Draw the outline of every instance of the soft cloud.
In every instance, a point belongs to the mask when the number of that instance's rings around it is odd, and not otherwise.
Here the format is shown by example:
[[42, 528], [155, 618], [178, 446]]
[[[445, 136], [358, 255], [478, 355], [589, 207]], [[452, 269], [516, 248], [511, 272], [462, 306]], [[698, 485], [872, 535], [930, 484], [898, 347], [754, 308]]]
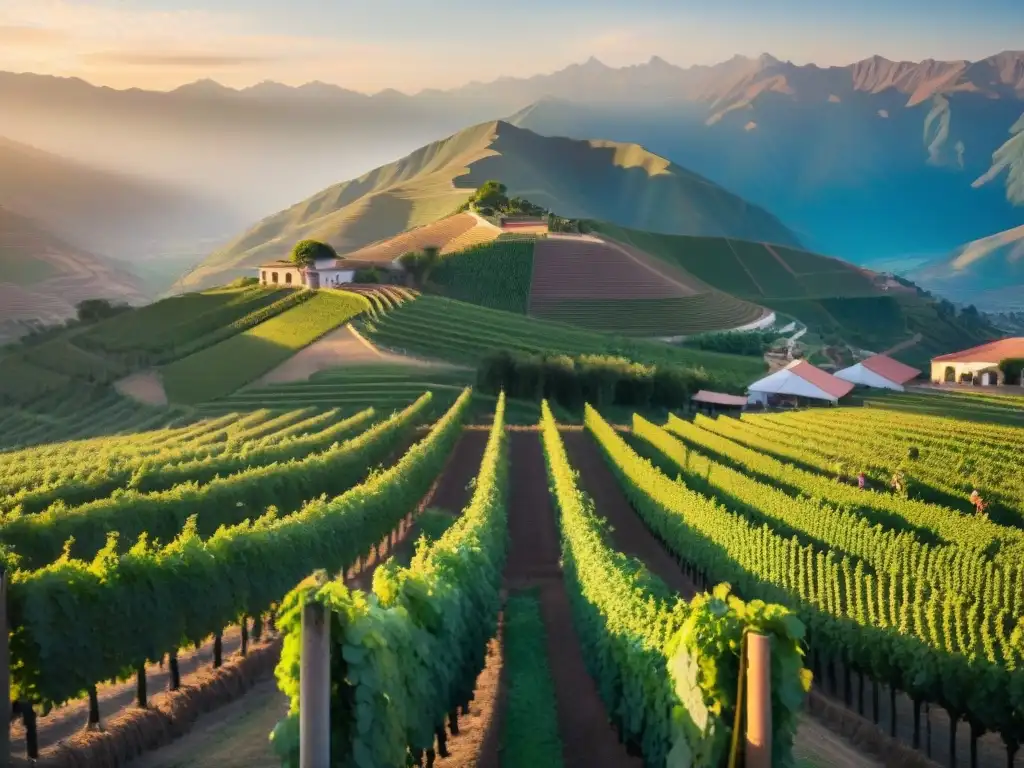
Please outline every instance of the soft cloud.
[[67, 35], [63, 31], [42, 27], [11, 25], [0, 25], [0, 45], [19, 46], [23, 45], [32, 46], [55, 44], [59, 44], [67, 39]]
[[103, 52], [85, 54], [80, 57], [84, 63], [103, 66], [158, 67], [183, 68], [209, 68], [242, 67], [279, 61], [276, 57], [238, 55], [177, 53], [160, 53], [129, 51], [107, 51]]

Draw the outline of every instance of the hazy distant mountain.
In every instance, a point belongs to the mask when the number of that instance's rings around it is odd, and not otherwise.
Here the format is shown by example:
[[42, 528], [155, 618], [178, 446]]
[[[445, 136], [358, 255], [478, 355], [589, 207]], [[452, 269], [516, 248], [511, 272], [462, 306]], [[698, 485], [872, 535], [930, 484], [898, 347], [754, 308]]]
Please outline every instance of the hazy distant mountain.
[[0, 73], [0, 134], [98, 165], [198, 189], [252, 221], [343, 178], [355, 177], [468, 125], [501, 118], [543, 134], [638, 143], [773, 212], [811, 248], [867, 265], [909, 257], [937, 258], [970, 241], [1024, 224], [1024, 133], [1009, 133], [1024, 111], [1024, 53], [1008, 51], [980, 61], [893, 62], [877, 56], [843, 67], [796, 65], [766, 54], [756, 58], [737, 57], [711, 66], [677, 67], [656, 56], [642, 64], [614, 69], [593, 58], [551, 74], [474, 83], [450, 91], [428, 90], [411, 96], [388, 90], [371, 96], [320, 82], [295, 88], [271, 82], [236, 90], [205, 80], [164, 93], [94, 87], [80, 80]]
[[500, 121], [473, 126], [353, 180], [331, 186], [316, 195], [260, 222], [205, 262], [181, 283], [182, 288], [206, 287], [249, 272], [260, 263], [286, 254], [298, 239], [312, 237], [328, 241], [341, 253], [447, 216], [486, 180], [497, 179], [507, 185], [510, 196], [520, 195], [565, 217], [597, 219], [633, 228], [673, 234], [721, 235], [797, 246], [798, 239], [767, 211], [752, 205], [715, 184], [636, 145], [601, 141], [580, 141], [542, 136]]
[[51, 232], [90, 252], [138, 261], [159, 257], [173, 243], [222, 235], [238, 218], [199, 194], [189, 194], [170, 186], [128, 175], [103, 170], [0, 137], [0, 205], [34, 220]]
[[140, 281], [128, 268], [115, 262], [96, 256], [57, 237], [38, 222], [0, 207], [0, 342], [22, 335], [30, 322], [55, 323], [75, 315], [75, 305], [84, 299], [105, 298], [136, 303], [146, 300]]
[[965, 303], [972, 303], [993, 311], [1024, 311], [1024, 225], [967, 244], [948, 255], [920, 267], [907, 275], [914, 281], [953, 300]]

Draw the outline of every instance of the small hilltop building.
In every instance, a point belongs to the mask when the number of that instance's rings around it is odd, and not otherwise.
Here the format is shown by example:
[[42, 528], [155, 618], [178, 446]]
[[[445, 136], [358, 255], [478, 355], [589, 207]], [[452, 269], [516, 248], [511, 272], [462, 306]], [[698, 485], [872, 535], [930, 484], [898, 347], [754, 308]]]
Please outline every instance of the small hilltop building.
[[313, 289], [335, 287], [353, 282], [357, 271], [364, 270], [375, 270], [382, 274], [382, 282], [393, 282], [396, 276], [401, 275], [404, 271], [397, 260], [383, 263], [342, 258], [317, 260], [315, 267], [309, 268], [301, 267], [290, 261], [280, 260], [262, 265], [258, 268], [260, 284], [272, 286], [305, 286]]
[[921, 371], [898, 361], [885, 355], [874, 355], [854, 365], [836, 372], [835, 376], [858, 386], [893, 390], [903, 392], [906, 384], [921, 375]]

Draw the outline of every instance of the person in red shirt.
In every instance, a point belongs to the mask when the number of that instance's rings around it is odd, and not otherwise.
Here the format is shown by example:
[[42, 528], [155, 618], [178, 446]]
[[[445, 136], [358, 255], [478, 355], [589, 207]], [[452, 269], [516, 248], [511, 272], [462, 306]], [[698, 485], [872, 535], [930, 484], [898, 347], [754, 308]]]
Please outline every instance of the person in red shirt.
[[857, 477], [858, 487], [863, 490], [866, 485], [866, 479], [865, 474], [862, 470], [861, 472], [859, 472]]

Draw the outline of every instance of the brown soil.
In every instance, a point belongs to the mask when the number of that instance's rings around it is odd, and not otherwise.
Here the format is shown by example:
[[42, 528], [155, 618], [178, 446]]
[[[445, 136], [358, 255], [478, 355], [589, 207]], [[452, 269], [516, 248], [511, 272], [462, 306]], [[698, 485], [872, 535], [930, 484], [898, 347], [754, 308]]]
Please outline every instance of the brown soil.
[[136, 400], [144, 404], [158, 406], [166, 406], [169, 402], [162, 381], [158, 372], [154, 370], [136, 372], [114, 383], [114, 387], [121, 394]]
[[[41, 752], [46, 748], [68, 739], [84, 729], [88, 718], [88, 699], [80, 699], [66, 704], [37, 719], [38, 746]], [[105, 726], [116, 717], [135, 710], [136, 682], [133, 676], [132, 680], [98, 686], [98, 692], [101, 720]], [[200, 648], [179, 652], [178, 662], [182, 686], [193, 684], [196, 675], [207, 675], [213, 659], [213, 639], [209, 638]], [[147, 668], [147, 689], [153, 699], [168, 686], [169, 674], [168, 665], [149, 664]], [[222, 642], [222, 657], [226, 664], [239, 649], [241, 641], [240, 627], [234, 625], [225, 631]], [[23, 754], [25, 750], [24, 728], [20, 718], [11, 725], [10, 733], [12, 754]]]
[[563, 747], [563, 759], [567, 768], [602, 766], [642, 766], [642, 760], [628, 755], [611, 723], [595, 684], [587, 670], [571, 616], [569, 603], [559, 564], [560, 550], [554, 512], [548, 491], [542, 447], [537, 433], [511, 432], [510, 437], [511, 475], [511, 492], [509, 512], [510, 549], [505, 578], [509, 586], [539, 586], [541, 609], [547, 636], [547, 648], [555, 689], [558, 721]]
[[274, 384], [307, 381], [315, 372], [348, 365], [392, 363], [413, 366], [430, 366], [431, 362], [380, 350], [367, 340], [348, 324], [331, 332], [312, 344], [304, 348], [259, 379], [257, 384]]

